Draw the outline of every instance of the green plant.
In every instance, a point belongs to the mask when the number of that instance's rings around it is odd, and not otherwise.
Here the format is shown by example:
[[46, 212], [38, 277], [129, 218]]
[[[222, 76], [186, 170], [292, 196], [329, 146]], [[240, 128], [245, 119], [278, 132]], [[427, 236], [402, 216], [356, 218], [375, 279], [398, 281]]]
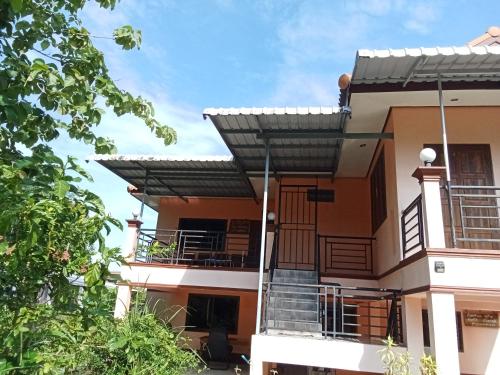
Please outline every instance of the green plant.
[[438, 374], [437, 367], [436, 363], [434, 359], [431, 355], [423, 355], [421, 359], [420, 360], [420, 367], [421, 375], [436, 375]]
[[[196, 353], [189, 348], [188, 341], [172, 328], [168, 321], [159, 320], [145, 302], [144, 293], [138, 293], [131, 311], [124, 319], [114, 320], [108, 311], [102, 314], [92, 314], [92, 319], [86, 322], [83, 314], [73, 313], [62, 313], [49, 305], [39, 305], [31, 309], [22, 309], [20, 316], [5, 309], [1, 311], [0, 328], [3, 339], [2, 359], [0, 361], [0, 373], [41, 374], [45, 373], [126, 375], [133, 374], [160, 374], [183, 375], [189, 369], [198, 368], [199, 358]], [[104, 311], [112, 307], [107, 304], [102, 307]], [[113, 291], [102, 294], [109, 294], [112, 299]], [[88, 301], [83, 301], [86, 309]]]
[[153, 241], [152, 243], [147, 245], [148, 246], [144, 246], [144, 249], [147, 255], [156, 256], [160, 256], [168, 258], [169, 257], [173, 255], [177, 248], [177, 244], [176, 242], [172, 242], [169, 244], [165, 246], [161, 244], [157, 241]]
[[[397, 346], [393, 339], [389, 336], [386, 340], [383, 340], [385, 347], [379, 351], [384, 369], [384, 374], [389, 375], [411, 375], [410, 365], [412, 360], [410, 354], [406, 351], [402, 353], [396, 353], [393, 349]], [[420, 360], [420, 371], [421, 375], [437, 375], [437, 367], [435, 361], [432, 356], [428, 356], [424, 354]]]

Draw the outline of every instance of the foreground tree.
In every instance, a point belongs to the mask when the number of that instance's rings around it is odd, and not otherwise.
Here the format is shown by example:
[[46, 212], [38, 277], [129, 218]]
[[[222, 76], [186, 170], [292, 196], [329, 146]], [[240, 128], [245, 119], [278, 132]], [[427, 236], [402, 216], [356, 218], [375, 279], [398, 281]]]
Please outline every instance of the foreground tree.
[[[50, 143], [62, 135], [93, 146], [96, 153], [111, 153], [116, 151], [112, 141], [94, 134], [105, 110], [97, 104], [102, 102], [117, 115], [131, 114], [139, 118], [167, 145], [176, 141], [175, 131], [155, 120], [151, 103], [120, 89], [111, 78], [102, 53], [92, 43], [94, 36], [83, 26], [78, 14], [87, 0], [0, 0], [0, 333], [1, 337], [0, 370], [50, 372], [55, 368], [64, 368], [64, 364], [51, 365], [50, 356], [44, 356], [42, 348], [58, 348], [57, 337], [83, 344], [100, 335], [88, 336], [88, 332], [119, 329], [118, 323], [110, 319], [102, 300], [110, 263], [120, 260], [116, 250], [105, 248], [105, 235], [112, 227], [121, 224], [106, 214], [100, 197], [79, 186], [80, 180], [91, 178], [70, 155], [65, 161], [57, 157]], [[115, 30], [111, 38], [126, 50], [140, 47], [141, 33], [128, 25]], [[85, 277], [86, 286], [83, 297], [74, 292], [67, 278], [71, 277]], [[94, 0], [102, 8], [114, 9], [117, 0]], [[40, 305], [41, 294], [50, 299], [51, 306]]]

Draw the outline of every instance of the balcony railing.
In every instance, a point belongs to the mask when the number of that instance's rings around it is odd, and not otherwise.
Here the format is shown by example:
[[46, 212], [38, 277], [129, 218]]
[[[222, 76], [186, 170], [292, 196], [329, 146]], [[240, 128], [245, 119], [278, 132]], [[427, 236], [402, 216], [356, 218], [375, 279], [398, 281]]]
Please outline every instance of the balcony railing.
[[323, 273], [344, 273], [371, 274], [373, 271], [373, 246], [375, 239], [371, 237], [341, 236], [332, 236], [318, 235], [318, 243], [320, 270]]
[[[455, 231], [455, 237], [459, 247], [487, 249], [500, 249], [500, 187], [494, 186], [469, 186], [451, 185], [451, 195], [454, 208], [455, 218], [455, 228], [451, 229]], [[445, 222], [446, 218], [447, 210], [443, 210], [445, 213]]]
[[230, 234], [223, 231], [185, 230], [155, 229], [142, 229], [139, 234], [136, 255], [136, 262], [200, 266], [205, 267], [225, 267], [254, 268], [258, 267], [256, 257], [249, 253], [249, 234]]
[[[299, 284], [268, 282], [266, 286], [266, 303], [264, 311], [265, 323], [263, 330], [267, 333], [276, 328], [273, 322], [280, 321], [282, 329], [286, 331], [298, 331], [329, 338], [347, 339], [367, 343], [378, 343], [390, 336], [398, 343], [403, 343], [402, 328], [401, 301], [401, 290], [360, 287], [346, 287], [334, 284]], [[310, 314], [315, 310], [317, 314]], [[305, 306], [309, 306], [308, 312]]]
[[424, 246], [423, 209], [422, 208], [422, 195], [418, 195], [416, 199], [412, 201], [406, 209], [402, 212], [401, 221], [401, 230], [403, 254], [406, 257], [411, 252], [416, 252], [422, 250]]

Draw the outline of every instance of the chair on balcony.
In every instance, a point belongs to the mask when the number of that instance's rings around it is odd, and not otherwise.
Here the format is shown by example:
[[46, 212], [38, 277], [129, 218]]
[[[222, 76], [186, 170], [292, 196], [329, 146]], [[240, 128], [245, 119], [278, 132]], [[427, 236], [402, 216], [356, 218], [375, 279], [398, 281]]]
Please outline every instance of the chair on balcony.
[[205, 349], [204, 356], [206, 360], [207, 364], [210, 369], [219, 370], [225, 370], [229, 368], [230, 360], [230, 356], [233, 348], [229, 343], [229, 341], [226, 327], [214, 327], [210, 329], [207, 344], [204, 349]]

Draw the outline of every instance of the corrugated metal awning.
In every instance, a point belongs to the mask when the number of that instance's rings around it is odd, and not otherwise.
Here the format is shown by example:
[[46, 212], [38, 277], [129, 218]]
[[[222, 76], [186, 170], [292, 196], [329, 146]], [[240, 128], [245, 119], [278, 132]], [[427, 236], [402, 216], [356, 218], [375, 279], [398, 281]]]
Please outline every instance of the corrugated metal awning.
[[255, 193], [251, 184], [246, 176], [238, 170], [232, 158], [227, 156], [200, 158], [173, 158], [158, 156], [136, 155], [96, 155], [89, 158], [96, 161], [135, 187], [137, 195], [145, 192], [149, 196], [177, 196], [184, 198], [193, 196], [202, 197], [246, 197], [255, 198]]
[[345, 122], [350, 113], [349, 108], [335, 107], [301, 107], [297, 108], [208, 108], [203, 111], [204, 118], [210, 118], [233, 155], [238, 166], [249, 175], [253, 171], [263, 171], [265, 160], [267, 142], [270, 148], [270, 161], [271, 171], [275, 173], [335, 173], [337, 166], [344, 133]]
[[443, 82], [455, 82], [460, 81], [469, 82], [500, 81], [500, 47], [485, 46], [471, 47], [466, 46], [462, 47], [447, 47], [404, 49], [372, 50], [359, 50], [357, 54], [351, 84], [374, 84], [397, 83], [404, 85], [410, 82], [431, 82], [436, 80], [438, 73]]

